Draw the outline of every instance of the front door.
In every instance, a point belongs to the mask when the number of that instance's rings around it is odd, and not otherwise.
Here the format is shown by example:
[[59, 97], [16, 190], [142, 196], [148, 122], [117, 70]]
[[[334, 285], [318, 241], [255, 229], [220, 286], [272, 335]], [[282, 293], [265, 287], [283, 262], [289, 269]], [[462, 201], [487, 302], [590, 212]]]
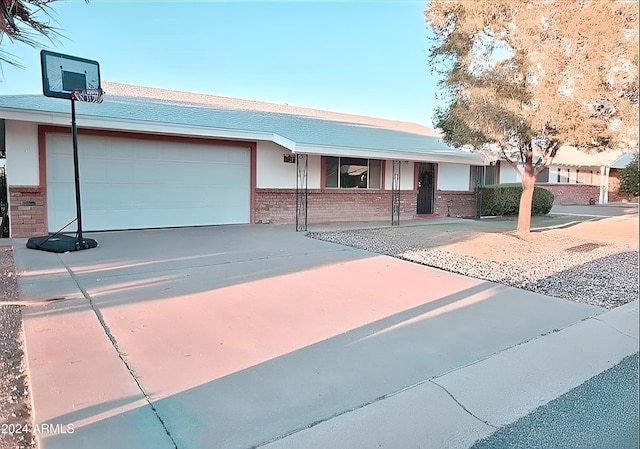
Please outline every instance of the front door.
[[420, 163], [418, 171], [418, 185], [417, 208], [417, 215], [428, 214], [433, 214], [434, 187], [435, 171], [433, 163]]

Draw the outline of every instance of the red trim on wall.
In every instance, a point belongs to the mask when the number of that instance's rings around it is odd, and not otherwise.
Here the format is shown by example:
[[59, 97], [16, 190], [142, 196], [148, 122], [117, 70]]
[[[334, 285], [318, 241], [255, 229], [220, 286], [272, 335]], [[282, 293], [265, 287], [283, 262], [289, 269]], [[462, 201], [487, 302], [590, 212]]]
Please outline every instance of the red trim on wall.
[[326, 181], [326, 156], [321, 156], [320, 173], [320, 191], [324, 191], [326, 187], [325, 185]]
[[[156, 141], [210, 145], [223, 145], [247, 148], [247, 146], [255, 145], [255, 142], [235, 140], [225, 140], [205, 137], [183, 136], [152, 134], [123, 131], [103, 130], [79, 128], [78, 135], [89, 135], [93, 136], [117, 138], [136, 139], [152, 141]], [[69, 127], [46, 125], [42, 125], [38, 127], [43, 129], [45, 133], [71, 134], [71, 128]]]
[[252, 224], [255, 222], [256, 198], [257, 176], [257, 143], [249, 143], [250, 153], [250, 216], [249, 223]]
[[439, 168], [439, 164], [437, 163], [433, 163], [434, 165], [434, 179], [433, 183], [434, 197], [434, 204], [435, 202], [435, 193], [438, 189], [438, 184]]

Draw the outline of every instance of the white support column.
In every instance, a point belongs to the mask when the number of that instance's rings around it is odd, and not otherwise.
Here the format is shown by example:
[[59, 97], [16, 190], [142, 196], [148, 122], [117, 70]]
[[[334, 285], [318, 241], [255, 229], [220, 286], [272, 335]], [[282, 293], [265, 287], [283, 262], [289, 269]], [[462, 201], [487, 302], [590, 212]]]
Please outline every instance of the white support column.
[[600, 169], [600, 186], [599, 199], [598, 203], [601, 204], [605, 204], [606, 199], [605, 198], [606, 192], [605, 187], [605, 183], [607, 180], [605, 174], [605, 166], [601, 166]]
[[602, 204], [607, 204], [609, 203], [608, 199], [609, 187], [609, 180], [610, 168], [611, 167], [607, 166], [603, 168], [605, 173], [604, 180], [604, 184], [603, 188], [604, 192], [604, 203]]

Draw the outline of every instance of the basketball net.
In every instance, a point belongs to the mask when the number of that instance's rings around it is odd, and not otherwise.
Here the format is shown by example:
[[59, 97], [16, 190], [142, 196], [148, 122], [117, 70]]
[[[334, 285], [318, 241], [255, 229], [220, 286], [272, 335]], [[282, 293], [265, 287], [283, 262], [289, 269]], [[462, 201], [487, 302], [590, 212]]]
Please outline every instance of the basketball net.
[[104, 91], [100, 88], [96, 89], [76, 89], [71, 92], [71, 97], [73, 100], [85, 102], [96, 103], [100, 103], [103, 101], [103, 97]]

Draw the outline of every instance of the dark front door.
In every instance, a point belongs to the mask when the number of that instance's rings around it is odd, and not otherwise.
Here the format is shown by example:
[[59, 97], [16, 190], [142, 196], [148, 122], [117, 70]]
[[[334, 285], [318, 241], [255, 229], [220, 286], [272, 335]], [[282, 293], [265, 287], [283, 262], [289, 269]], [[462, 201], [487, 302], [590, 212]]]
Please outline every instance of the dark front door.
[[433, 163], [420, 163], [418, 171], [418, 185], [417, 208], [417, 215], [426, 214], [433, 214], [434, 182], [435, 177], [434, 174], [435, 171]]

